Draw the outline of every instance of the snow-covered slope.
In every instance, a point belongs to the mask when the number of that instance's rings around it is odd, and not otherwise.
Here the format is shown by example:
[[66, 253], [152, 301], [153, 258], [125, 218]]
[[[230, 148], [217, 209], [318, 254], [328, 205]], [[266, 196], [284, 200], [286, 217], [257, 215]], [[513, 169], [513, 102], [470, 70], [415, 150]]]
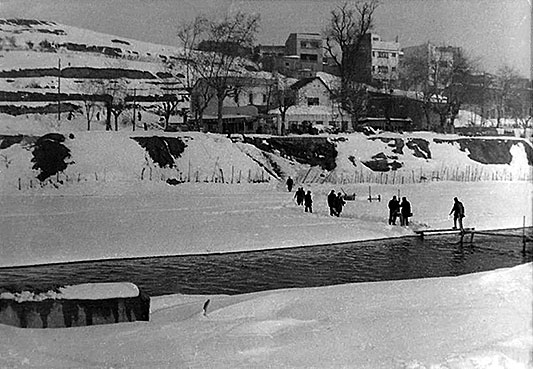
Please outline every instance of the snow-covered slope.
[[[95, 48], [93, 52], [88, 51], [89, 54], [98, 55], [106, 55], [103, 48], [112, 48], [122, 57], [134, 60], [144, 60], [151, 61], [176, 55], [180, 52], [179, 48], [170, 46], [154, 44], [101, 33], [48, 21], [25, 19], [0, 19], [0, 40], [2, 47], [2, 51], [10, 51], [19, 50], [38, 51], [61, 54], [68, 51], [74, 51], [72, 46], [76, 44]], [[35, 67], [39, 65], [37, 61], [26, 60], [25, 64], [12, 66], [25, 68], [30, 66]], [[3, 63], [3, 70], [11, 65]], [[47, 48], [46, 42], [56, 47]]]

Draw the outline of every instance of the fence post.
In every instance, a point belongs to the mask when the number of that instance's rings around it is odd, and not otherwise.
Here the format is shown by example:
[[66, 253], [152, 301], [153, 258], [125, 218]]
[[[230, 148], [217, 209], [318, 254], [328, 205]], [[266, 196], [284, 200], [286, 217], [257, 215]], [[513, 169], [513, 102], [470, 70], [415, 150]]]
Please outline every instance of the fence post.
[[523, 246], [522, 253], [525, 254], [526, 252], [526, 234], [525, 230], [526, 222], [526, 218], [527, 217], [523, 216], [523, 229], [522, 236]]

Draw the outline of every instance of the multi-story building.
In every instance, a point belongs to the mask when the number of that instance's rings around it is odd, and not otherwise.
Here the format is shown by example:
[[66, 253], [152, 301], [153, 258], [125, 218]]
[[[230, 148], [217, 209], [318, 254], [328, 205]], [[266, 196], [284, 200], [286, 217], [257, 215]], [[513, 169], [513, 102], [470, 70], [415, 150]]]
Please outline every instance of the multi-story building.
[[406, 61], [415, 58], [424, 60], [427, 66], [427, 78], [426, 82], [430, 85], [434, 85], [437, 83], [436, 87], [440, 88], [445, 87], [440, 85], [447, 78], [443, 77], [448, 74], [452, 69], [454, 61], [460, 52], [460, 47], [444, 46], [437, 46], [428, 42], [424, 44], [405, 48], [403, 50], [403, 54]]
[[314, 77], [316, 73], [323, 70], [323, 41], [321, 35], [317, 33], [291, 33], [286, 41], [285, 45], [261, 45], [256, 48], [256, 52], [260, 58], [263, 65], [263, 69], [269, 71], [276, 71], [288, 76], [296, 78], [307, 78]]
[[297, 78], [309, 77], [314, 76], [315, 73], [323, 70], [323, 57], [322, 36], [317, 33], [291, 33], [285, 43], [285, 48], [286, 56], [284, 60], [284, 70], [288, 71], [291, 76]]
[[354, 69], [353, 74], [357, 82], [365, 83], [385, 88], [389, 88], [395, 84], [399, 77], [398, 68], [401, 52], [399, 41], [383, 41], [380, 36], [376, 34], [369, 33], [363, 36], [359, 51], [354, 58], [352, 65]]

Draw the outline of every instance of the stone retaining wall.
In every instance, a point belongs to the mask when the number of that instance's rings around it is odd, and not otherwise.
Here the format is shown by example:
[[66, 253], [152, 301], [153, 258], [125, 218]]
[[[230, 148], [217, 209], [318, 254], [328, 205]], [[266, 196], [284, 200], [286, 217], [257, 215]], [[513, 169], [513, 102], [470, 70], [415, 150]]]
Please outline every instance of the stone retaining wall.
[[109, 324], [122, 322], [149, 321], [150, 299], [147, 295], [141, 293], [135, 297], [122, 297], [102, 299], [47, 299], [40, 301], [25, 301], [19, 302], [15, 300], [0, 298], [0, 323], [25, 328], [55, 328], [85, 326], [101, 324]]

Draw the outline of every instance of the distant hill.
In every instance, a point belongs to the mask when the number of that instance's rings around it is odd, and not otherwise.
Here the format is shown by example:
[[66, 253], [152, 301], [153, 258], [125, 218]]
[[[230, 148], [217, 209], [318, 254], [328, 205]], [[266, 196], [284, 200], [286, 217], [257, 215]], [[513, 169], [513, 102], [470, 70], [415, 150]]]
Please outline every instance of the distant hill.
[[180, 59], [181, 49], [177, 47], [158, 45], [96, 32], [46, 21], [27, 19], [0, 19], [0, 91], [54, 92], [58, 90], [58, 76], [61, 69], [61, 92], [66, 93], [82, 92], [82, 84], [89, 79], [125, 79], [130, 87], [138, 90], [140, 94], [160, 94], [163, 86], [183, 89], [185, 74], [184, 63]]

